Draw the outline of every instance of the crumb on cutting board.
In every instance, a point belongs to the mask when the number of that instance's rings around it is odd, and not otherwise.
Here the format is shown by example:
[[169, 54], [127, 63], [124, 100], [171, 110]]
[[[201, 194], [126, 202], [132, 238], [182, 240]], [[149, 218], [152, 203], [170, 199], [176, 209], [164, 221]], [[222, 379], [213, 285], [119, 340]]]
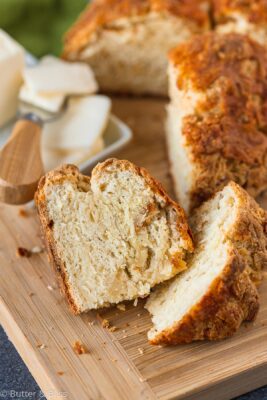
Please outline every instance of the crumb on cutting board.
[[79, 341], [78, 340], [74, 342], [73, 346], [73, 350], [74, 350], [76, 354], [80, 355], [84, 354], [89, 353], [89, 352], [85, 345], [84, 345]]
[[97, 316], [97, 317], [101, 323], [102, 327], [106, 329], [111, 332], [113, 332], [117, 330], [118, 328], [116, 326], [112, 326], [108, 320], [107, 319], [103, 319], [98, 313]]
[[20, 208], [18, 212], [18, 213], [20, 217], [24, 217], [24, 218], [29, 216], [28, 212], [23, 208]]
[[117, 305], [117, 309], [119, 309], [121, 311], [125, 311], [126, 309], [126, 308], [125, 304], [122, 303]]
[[147, 379], [142, 377], [139, 377], [139, 381], [142, 382], [142, 383], [147, 381]]
[[107, 319], [103, 319], [101, 322], [101, 324], [103, 328], [107, 328], [107, 330], [110, 326], [110, 324], [108, 320]]
[[17, 257], [24, 257], [28, 258], [31, 257], [32, 254], [31, 251], [23, 247], [18, 247], [16, 253]]
[[31, 249], [31, 253], [34, 254], [39, 254], [44, 252], [44, 248], [43, 248], [39, 246], [35, 246]]
[[44, 344], [38, 344], [37, 347], [38, 348], [42, 350], [43, 349], [47, 348], [48, 347]]
[[18, 247], [16, 253], [17, 257], [24, 257], [28, 258], [32, 256], [34, 254], [38, 254], [43, 253], [44, 249], [39, 246], [35, 246], [31, 249], [30, 250], [24, 247]]

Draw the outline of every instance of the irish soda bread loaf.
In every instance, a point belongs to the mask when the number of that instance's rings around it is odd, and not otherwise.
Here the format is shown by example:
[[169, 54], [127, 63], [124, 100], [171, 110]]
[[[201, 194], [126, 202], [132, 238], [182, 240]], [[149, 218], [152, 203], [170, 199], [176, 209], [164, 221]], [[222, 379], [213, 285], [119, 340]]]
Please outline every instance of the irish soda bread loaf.
[[267, 4], [266, 0], [212, 0], [213, 4], [216, 27], [217, 31], [221, 33], [225, 33], [234, 32], [248, 35], [253, 39], [263, 45], [267, 45]]
[[149, 339], [152, 344], [171, 344], [188, 343], [195, 340], [213, 340], [222, 339], [234, 334], [243, 321], [250, 321], [254, 319], [257, 313], [259, 305], [257, 290], [254, 282], [260, 281], [262, 268], [267, 264], [266, 214], [246, 192], [234, 183], [229, 183], [223, 190], [217, 193], [215, 197], [203, 204], [194, 214], [191, 222], [196, 244], [196, 250], [188, 262], [188, 270], [156, 290], [147, 301], [146, 307], [152, 315], [153, 327], [148, 334]]
[[182, 206], [188, 211], [198, 206], [216, 191], [232, 180], [244, 187], [254, 198], [267, 188], [267, 53], [262, 46], [242, 35], [236, 34], [221, 35], [213, 33], [207, 33], [179, 46], [170, 53], [170, 63], [169, 70], [171, 102], [168, 107], [167, 137], [171, 169], [177, 194]]
[[170, 199], [158, 183], [143, 169], [135, 166], [129, 162], [112, 159], [98, 165], [93, 171], [91, 178], [80, 174], [77, 168], [71, 165], [67, 165], [51, 172], [41, 179], [36, 195], [36, 201], [51, 262], [53, 263], [73, 312], [78, 313], [91, 309], [95, 309], [125, 300], [129, 300], [148, 295], [153, 286], [174, 276], [186, 268], [185, 257], [187, 253], [192, 251], [192, 243], [188, 226], [182, 209]]
[[98, 82], [102, 91], [107, 91], [140, 94], [167, 95], [167, 52], [179, 43], [189, 38], [194, 34], [206, 31], [209, 27], [208, 0], [95, 0], [88, 7], [66, 36], [63, 57], [69, 60], [82, 60], [90, 64], [94, 71]]

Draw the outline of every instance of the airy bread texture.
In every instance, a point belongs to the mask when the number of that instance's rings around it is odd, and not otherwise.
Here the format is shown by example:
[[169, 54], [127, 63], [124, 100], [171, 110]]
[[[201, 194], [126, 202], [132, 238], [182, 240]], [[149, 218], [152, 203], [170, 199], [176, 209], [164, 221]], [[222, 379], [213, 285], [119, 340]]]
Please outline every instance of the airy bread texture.
[[99, 165], [93, 170], [91, 178], [80, 174], [77, 168], [71, 165], [67, 165], [51, 172], [41, 179], [35, 198], [50, 258], [56, 270], [71, 308], [74, 313], [95, 309], [126, 300], [147, 296], [154, 285], [169, 279], [186, 268], [185, 257], [193, 248], [190, 232], [182, 209], [170, 199], [160, 185], [143, 169], [135, 166], [129, 162], [111, 159]]
[[93, 68], [97, 80], [102, 91], [139, 94], [167, 95], [167, 54], [169, 50], [178, 44], [190, 38], [194, 34], [203, 32], [209, 29], [208, 0], [193, 0], [189, 1], [179, 0], [99, 0], [93, 2], [86, 10], [66, 36], [63, 57], [69, 60], [81, 60], [86, 62]]
[[187, 271], [153, 291], [145, 306], [152, 315], [153, 327], [148, 334], [149, 341], [153, 344], [174, 344], [187, 343], [197, 340], [216, 340], [225, 338], [234, 334], [243, 321], [250, 321], [254, 319], [257, 313], [259, 305], [257, 290], [255, 284], [261, 280], [263, 266], [267, 267], [267, 255], [266, 214], [248, 194], [236, 184], [231, 182], [213, 198], [206, 202], [194, 213], [191, 223], [195, 240], [196, 249], [193, 255], [189, 258]]
[[166, 127], [170, 163], [177, 196], [185, 210], [189, 212], [206, 200], [214, 193], [232, 180], [244, 187], [254, 198], [267, 188], [267, 60], [267, 54], [262, 46], [242, 35], [236, 34], [219, 35], [213, 32], [196, 37], [190, 41], [179, 46], [170, 53], [170, 63], [169, 70], [171, 102], [168, 107], [168, 115]]
[[221, 33], [225, 33], [234, 32], [247, 35], [254, 40], [263, 45], [266, 46], [267, 40], [267, 4], [266, 0], [212, 0], [214, 12], [214, 16], [216, 25], [216, 30]]

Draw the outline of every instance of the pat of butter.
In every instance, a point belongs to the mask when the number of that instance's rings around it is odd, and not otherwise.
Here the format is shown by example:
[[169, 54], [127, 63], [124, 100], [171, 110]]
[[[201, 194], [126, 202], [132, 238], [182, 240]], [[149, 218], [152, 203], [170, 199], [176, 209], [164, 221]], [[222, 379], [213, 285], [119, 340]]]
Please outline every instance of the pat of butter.
[[59, 150], [53, 150], [45, 148], [42, 148], [42, 157], [44, 165], [45, 173], [59, 166], [60, 165], [68, 163], [73, 164], [80, 166], [81, 164], [89, 159], [101, 151], [104, 147], [104, 142], [103, 138], [98, 138], [94, 144], [89, 151], [86, 149], [82, 151], [76, 150], [68, 152], [63, 152]]
[[[20, 100], [53, 113], [59, 112], [63, 105], [66, 96], [63, 94], [54, 94], [38, 93], [28, 87], [26, 83], [20, 88], [19, 98]], [[53, 65], [57, 64], [58, 66], [62, 62], [57, 58], [53, 56], [44, 56], [39, 63], [39, 65]]]
[[70, 98], [68, 102], [67, 109], [53, 122], [45, 124], [43, 128], [42, 139], [42, 144], [43, 148], [66, 151], [75, 150], [84, 151], [85, 149], [90, 152], [90, 150], [98, 138], [101, 137], [107, 125], [109, 119], [111, 108], [111, 101], [108, 97], [100, 95], [91, 96], [76, 98]]
[[42, 94], [36, 93], [29, 88], [25, 83], [21, 88], [19, 94], [19, 99], [24, 102], [28, 103], [47, 111], [52, 113], [56, 113], [59, 112], [63, 105], [65, 99], [65, 95], [57, 94], [52, 95], [46, 94]]
[[0, 126], [4, 125], [16, 115], [18, 103], [18, 97], [19, 89], [22, 83], [22, 74], [24, 66], [24, 52], [23, 48], [1, 29], [0, 31], [0, 86], [1, 90], [0, 101]]
[[29, 90], [35, 93], [55, 94], [68, 95], [75, 94], [79, 95], [84, 94], [91, 94], [97, 92], [98, 88], [98, 85], [95, 79], [93, 71], [87, 64], [78, 62], [79, 63], [72, 63], [57, 59], [55, 57], [47, 56], [35, 67], [29, 67], [24, 70], [24, 81]]

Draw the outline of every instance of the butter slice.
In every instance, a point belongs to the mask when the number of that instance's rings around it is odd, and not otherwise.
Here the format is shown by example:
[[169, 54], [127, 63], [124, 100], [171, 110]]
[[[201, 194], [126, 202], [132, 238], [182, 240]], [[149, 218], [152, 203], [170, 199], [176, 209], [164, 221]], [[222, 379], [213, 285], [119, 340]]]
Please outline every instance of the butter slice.
[[0, 99], [0, 126], [2, 126], [10, 120], [16, 115], [18, 104], [18, 95], [20, 87], [22, 83], [22, 76], [24, 65], [24, 51], [22, 47], [7, 34], [4, 31], [0, 29], [0, 86], [1, 90]]
[[78, 62], [76, 63], [71, 63], [60, 60], [50, 56], [48, 56], [36, 66], [32, 67], [27, 67], [24, 71], [24, 82], [31, 92], [39, 93], [62, 95], [76, 95], [97, 93], [98, 85], [95, 79], [93, 71], [87, 64]]
[[42, 147], [47, 149], [65, 151], [85, 151], [90, 152], [97, 139], [101, 137], [107, 125], [111, 109], [111, 101], [108, 97], [100, 95], [89, 96], [69, 99], [66, 110], [53, 122], [45, 124], [43, 128], [42, 139]]
[[[19, 99], [22, 101], [43, 109], [49, 112], [55, 113], [59, 112], [63, 105], [64, 101], [66, 97], [64, 94], [54, 94], [38, 93], [29, 88], [25, 82], [20, 90]], [[62, 62], [56, 57], [48, 55], [48, 56], [43, 57], [39, 63], [41, 65], [54, 65], [56, 64], [58, 65]]]
[[48, 95], [50, 94], [41, 93], [43, 94], [36, 93], [29, 88], [25, 83], [21, 88], [19, 94], [19, 99], [24, 102], [31, 104], [42, 109], [52, 113], [56, 113], [59, 112], [63, 105], [65, 99], [65, 95], [58, 94]]

